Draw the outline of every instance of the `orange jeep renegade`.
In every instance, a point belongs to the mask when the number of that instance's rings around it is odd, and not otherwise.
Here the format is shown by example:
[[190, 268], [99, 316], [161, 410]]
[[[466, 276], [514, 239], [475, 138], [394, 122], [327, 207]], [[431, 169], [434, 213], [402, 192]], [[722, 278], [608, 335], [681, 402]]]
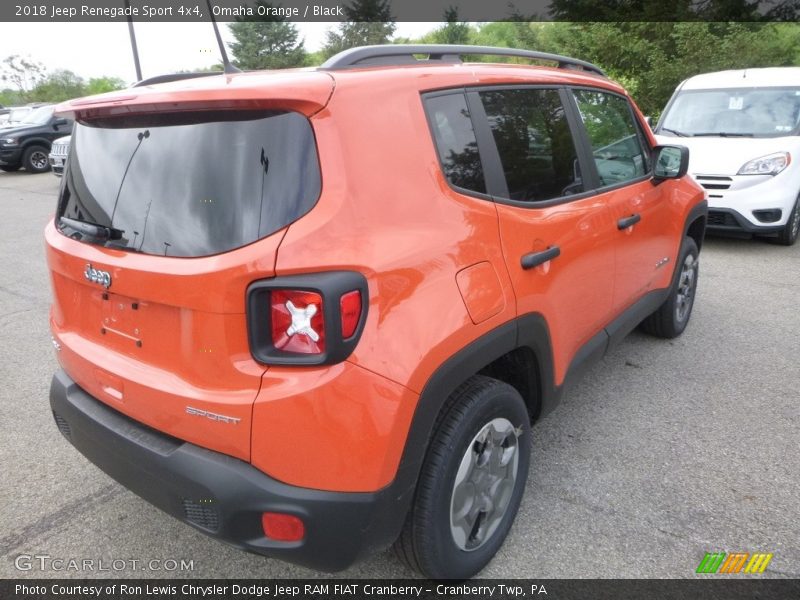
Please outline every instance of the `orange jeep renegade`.
[[[566, 57], [527, 51], [483, 47], [389, 45], [348, 50], [315, 69], [218, 75], [155, 83], [63, 104], [59, 111], [77, 122], [55, 217], [45, 231], [54, 298], [50, 320], [59, 364], [49, 395], [55, 420], [66, 439], [105, 472], [156, 506], [201, 531], [242, 549], [323, 570], [343, 570], [360, 557], [394, 544], [400, 557], [429, 578], [468, 578], [484, 567], [501, 546], [515, 518], [529, 472], [531, 423], [553, 409], [569, 381], [639, 324], [657, 336], [674, 338], [684, 330], [692, 310], [706, 217], [704, 193], [686, 174], [688, 151], [680, 146], [658, 146], [631, 98], [594, 65]], [[486, 54], [556, 62], [555, 67], [461, 62], [461, 56]]]

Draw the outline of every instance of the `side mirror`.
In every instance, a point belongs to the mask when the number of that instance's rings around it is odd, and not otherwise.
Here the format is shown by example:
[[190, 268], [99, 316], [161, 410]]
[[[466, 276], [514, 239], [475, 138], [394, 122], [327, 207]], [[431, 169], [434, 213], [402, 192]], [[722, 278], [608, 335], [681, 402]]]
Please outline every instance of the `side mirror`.
[[67, 119], [65, 118], [56, 118], [53, 122], [53, 128], [57, 130], [59, 126], [67, 125]]
[[653, 126], [652, 119], [652, 117], [650, 116], [645, 116], [644, 118], [645, 122], [652, 131]]
[[678, 179], [684, 176], [688, 172], [689, 154], [689, 149], [683, 146], [672, 145], [656, 146], [653, 152], [653, 180], [656, 184], [668, 179]]

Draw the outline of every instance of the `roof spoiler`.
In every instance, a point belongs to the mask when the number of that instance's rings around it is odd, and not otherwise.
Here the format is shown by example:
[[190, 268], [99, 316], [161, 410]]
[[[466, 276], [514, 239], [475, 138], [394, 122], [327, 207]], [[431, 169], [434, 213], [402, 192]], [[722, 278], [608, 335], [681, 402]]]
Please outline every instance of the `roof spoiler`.
[[139, 87], [183, 80], [224, 74], [224, 71], [211, 71], [207, 72], [179, 73], [164, 74], [144, 79], [133, 84], [131, 87]]

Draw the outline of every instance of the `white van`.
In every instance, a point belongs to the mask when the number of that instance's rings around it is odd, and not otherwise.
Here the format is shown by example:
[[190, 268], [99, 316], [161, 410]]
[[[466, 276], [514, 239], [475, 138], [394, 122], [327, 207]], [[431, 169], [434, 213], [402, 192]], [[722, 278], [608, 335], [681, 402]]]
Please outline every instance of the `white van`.
[[654, 131], [661, 143], [686, 145], [690, 150], [689, 171], [707, 191], [709, 204], [708, 229], [749, 232], [774, 236], [780, 244], [791, 245], [797, 240], [800, 224], [800, 67], [777, 67], [716, 72], [691, 77], [679, 85], [666, 107]]

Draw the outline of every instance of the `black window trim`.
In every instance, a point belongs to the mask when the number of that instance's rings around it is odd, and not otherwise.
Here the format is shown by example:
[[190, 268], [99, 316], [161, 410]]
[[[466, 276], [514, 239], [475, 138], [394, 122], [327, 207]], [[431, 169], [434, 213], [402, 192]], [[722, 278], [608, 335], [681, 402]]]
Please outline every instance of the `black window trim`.
[[488, 147], [486, 151], [492, 156], [483, 166], [494, 166], [495, 172], [492, 180], [498, 177], [502, 180], [502, 185], [495, 188], [488, 187], [489, 181], [487, 177], [487, 189], [496, 203], [530, 209], [545, 208], [583, 199], [590, 197], [596, 193], [592, 185], [586, 185], [583, 192], [536, 202], [514, 200], [507, 197], [508, 190], [498, 149], [479, 97], [480, 93], [485, 92], [511, 90], [536, 89], [553, 90], [557, 92], [564, 108], [568, 126], [572, 135], [574, 144], [582, 175], [582, 179], [586, 182], [587, 166], [586, 150], [577, 135], [577, 124], [568, 104], [565, 100], [567, 86], [562, 84], [510, 84], [482, 86], [470, 86], [467, 90], [468, 94], [472, 93], [481, 105], [482, 120], [478, 122], [473, 121], [473, 127], [477, 133], [481, 129], [481, 137], [488, 139]]
[[478, 148], [478, 155], [484, 179], [484, 185], [488, 191], [486, 158], [482, 149], [476, 128], [476, 124], [467, 95], [466, 87], [461, 87], [450, 88], [421, 93], [424, 114], [429, 128], [431, 146], [443, 177], [449, 188], [458, 194], [473, 197], [483, 200], [494, 201], [493, 197], [488, 193], [484, 193], [457, 186], [447, 177], [436, 140], [436, 130], [427, 107], [427, 100], [433, 98], [460, 95], [464, 98], [475, 135]]
[[[579, 85], [566, 86], [570, 104], [577, 120], [575, 125], [580, 129], [581, 143], [587, 151], [590, 161], [590, 168], [592, 175], [593, 191], [598, 194], [609, 192], [653, 179], [652, 169], [653, 165], [652, 155], [653, 149], [643, 131], [642, 126], [633, 108], [629, 97], [614, 91], [596, 87]], [[604, 186], [600, 186], [599, 174], [593, 156], [592, 146], [584, 123], [581, 117], [577, 102], [573, 94], [574, 90], [583, 90], [593, 92], [606, 93], [617, 97], [625, 101], [636, 130], [637, 137], [644, 146], [644, 150], [650, 163], [650, 167], [642, 176], [622, 182]]]
[[[652, 181], [652, 147], [627, 95], [601, 87], [582, 85], [537, 83], [531, 84], [505, 83], [501, 84], [460, 86], [421, 92], [424, 112], [430, 132], [431, 144], [442, 174], [449, 188], [459, 194], [510, 206], [529, 209], [546, 208], [584, 199], [646, 181]], [[514, 200], [507, 197], [508, 191], [498, 150], [479, 95], [483, 92], [514, 90], [518, 89], [548, 89], [558, 91], [573, 139], [585, 187], [583, 192], [536, 202]], [[625, 101], [637, 130], [638, 137], [645, 145], [650, 154], [650, 170], [644, 175], [634, 179], [606, 186], [600, 186], [598, 174], [586, 128], [582, 121], [573, 90], [584, 90], [614, 95]], [[482, 193], [457, 186], [451, 183], [445, 174], [435, 139], [435, 130], [425, 103], [425, 99], [456, 94], [463, 94], [469, 111], [476, 140], [487, 193]]]
[[594, 160], [592, 148], [586, 129], [582, 121], [577, 105], [574, 100], [571, 87], [565, 86], [559, 90], [561, 99], [572, 133], [581, 168], [582, 177], [587, 193], [595, 194], [600, 185], [599, 177]]
[[470, 115], [473, 121], [473, 129], [475, 133], [479, 151], [484, 169], [484, 178], [487, 191], [493, 199], [506, 198], [509, 193], [501, 159], [490, 127], [483, 103], [479, 96], [479, 92], [474, 90], [468, 90], [465, 94]]

